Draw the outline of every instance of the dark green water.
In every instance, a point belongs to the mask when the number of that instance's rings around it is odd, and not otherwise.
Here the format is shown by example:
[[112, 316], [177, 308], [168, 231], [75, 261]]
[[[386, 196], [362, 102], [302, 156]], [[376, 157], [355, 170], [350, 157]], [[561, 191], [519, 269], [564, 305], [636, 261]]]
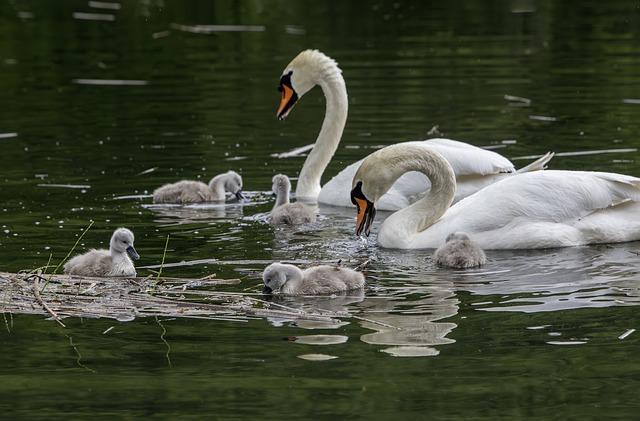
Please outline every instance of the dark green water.
[[[570, 153], [553, 158], [551, 168], [604, 170], [640, 176], [640, 50], [640, 2], [538, 1], [445, 2], [359, 1], [130, 1], [117, 11], [98, 10], [81, 1], [58, 2], [3, 0], [0, 4], [0, 270], [15, 271], [61, 260], [89, 221], [96, 221], [79, 248], [106, 246], [113, 228], [124, 225], [134, 230], [142, 267], [160, 263], [166, 235], [171, 234], [167, 262], [180, 263], [165, 269], [172, 276], [218, 275], [243, 279], [237, 290], [254, 287], [266, 262], [283, 259], [310, 261], [372, 258], [367, 297], [328, 301], [289, 300], [289, 305], [347, 310], [401, 329], [389, 329], [352, 319], [337, 329], [315, 329], [281, 320], [260, 320], [247, 323], [176, 319], [164, 321], [171, 365], [156, 321], [66, 320], [67, 330], [39, 316], [14, 315], [12, 324], [0, 322], [0, 410], [6, 418], [126, 417], [251, 419], [318, 418], [637, 418], [640, 381], [639, 332], [618, 340], [627, 329], [640, 328], [640, 268], [638, 243], [531, 252], [490, 252], [486, 268], [465, 273], [435, 270], [426, 251], [396, 252], [363, 245], [353, 237], [353, 211], [322, 208], [320, 222], [302, 230], [274, 230], [260, 219], [270, 208], [271, 175], [281, 171], [295, 177], [304, 158], [278, 159], [269, 155], [314, 142], [325, 108], [319, 88], [308, 94], [284, 123], [274, 119], [279, 96], [275, 89], [284, 66], [302, 49], [317, 47], [338, 60], [344, 72], [350, 99], [349, 118], [340, 148], [325, 174], [325, 180], [378, 145], [423, 138], [435, 124], [445, 136], [496, 149], [520, 167], [529, 161], [521, 158], [550, 151]], [[220, 208], [194, 209], [150, 208], [146, 195], [159, 185], [182, 178], [208, 178], [229, 168], [241, 172], [253, 202]], [[169, 28], [171, 24], [261, 25], [260, 31], [195, 34]], [[348, 342], [324, 346], [287, 341], [288, 336], [345, 335]], [[76, 79], [118, 79], [147, 81], [139, 86], [98, 86], [75, 83]], [[75, 12], [113, 14], [114, 21], [80, 20]], [[327, 361], [306, 361], [297, 356], [319, 352], [339, 358]], [[530, 106], [513, 106], [503, 95], [529, 97]], [[86, 185], [79, 189], [50, 187], [41, 184]], [[554, 117], [545, 122], [529, 116]]]

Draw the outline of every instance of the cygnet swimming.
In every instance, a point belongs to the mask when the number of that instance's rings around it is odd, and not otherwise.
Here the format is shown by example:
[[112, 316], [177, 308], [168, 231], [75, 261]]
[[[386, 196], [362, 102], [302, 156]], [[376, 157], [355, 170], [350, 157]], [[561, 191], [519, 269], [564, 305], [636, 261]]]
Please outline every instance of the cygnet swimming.
[[276, 293], [291, 295], [321, 295], [338, 293], [363, 288], [365, 284], [365, 278], [362, 273], [351, 269], [335, 266], [321, 265], [302, 270], [292, 264], [274, 263], [265, 268], [263, 273], [264, 293]]
[[289, 225], [294, 225], [313, 222], [316, 220], [315, 210], [309, 206], [299, 202], [294, 203], [290, 203], [289, 196], [291, 188], [291, 184], [289, 179], [286, 175], [278, 174], [272, 178], [272, 190], [276, 197], [276, 202], [271, 212], [270, 219], [270, 223], [276, 225], [286, 224]]
[[153, 203], [169, 203], [186, 204], [204, 202], [209, 202], [224, 201], [226, 191], [230, 192], [235, 195], [238, 200], [243, 199], [242, 190], [242, 177], [234, 171], [229, 171], [226, 173], [217, 175], [210, 181], [208, 185], [202, 182], [185, 180], [174, 183], [167, 184], [157, 189], [153, 192]]
[[136, 277], [136, 271], [132, 259], [137, 260], [139, 256], [134, 247], [134, 235], [129, 229], [123, 228], [117, 228], [110, 239], [110, 250], [100, 249], [93, 249], [84, 254], [78, 255], [69, 260], [64, 266], [64, 272], [73, 275], [97, 277]]
[[436, 250], [433, 257], [437, 265], [446, 267], [463, 269], [480, 266], [486, 264], [486, 257], [484, 251], [463, 232], [456, 232], [451, 234], [446, 238], [446, 242]]

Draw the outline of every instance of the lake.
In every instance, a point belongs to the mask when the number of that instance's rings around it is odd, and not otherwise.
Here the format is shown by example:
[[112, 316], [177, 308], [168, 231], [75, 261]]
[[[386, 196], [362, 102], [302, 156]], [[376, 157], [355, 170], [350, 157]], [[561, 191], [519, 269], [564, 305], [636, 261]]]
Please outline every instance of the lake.
[[[325, 183], [342, 168], [386, 144], [441, 136], [492, 149], [521, 167], [548, 151], [556, 151], [550, 169], [611, 171], [640, 177], [640, 7], [637, 1], [556, 1], [513, 0], [478, 2], [347, 1], [215, 1], [144, 0], [124, 2], [0, 0], [0, 270], [15, 272], [61, 261], [87, 226], [95, 221], [77, 248], [107, 247], [112, 230], [123, 225], [135, 231], [139, 275], [146, 276], [160, 264], [169, 235], [165, 272], [168, 276], [240, 278], [242, 282], [226, 290], [260, 293], [261, 270], [272, 261], [288, 260], [304, 264], [341, 261], [349, 267], [368, 260], [366, 294], [334, 298], [286, 298], [280, 302], [295, 308], [345, 311], [355, 315], [336, 325], [267, 318], [245, 321], [140, 318], [126, 323], [107, 319], [65, 318], [66, 329], [43, 316], [4, 313], [0, 325], [0, 407], [7, 418], [208, 418], [231, 419], [620, 418], [638, 417], [639, 364], [640, 322], [640, 243], [525, 251], [488, 251], [485, 267], [466, 271], [438, 269], [430, 259], [432, 250], [388, 251], [375, 245], [375, 233], [386, 214], [381, 211], [368, 244], [354, 236], [354, 210], [320, 206], [318, 222], [298, 229], [273, 228], [264, 221], [273, 204], [270, 177], [281, 172], [296, 177], [305, 158], [273, 156], [315, 142], [326, 104], [319, 87], [307, 94], [284, 122], [276, 119], [278, 81], [287, 63], [303, 49], [317, 48], [339, 61], [349, 92], [349, 116], [341, 144], [323, 177]], [[150, 193], [161, 184], [186, 178], [204, 180], [231, 168], [242, 174], [249, 201], [221, 206], [177, 207], [151, 206]]]

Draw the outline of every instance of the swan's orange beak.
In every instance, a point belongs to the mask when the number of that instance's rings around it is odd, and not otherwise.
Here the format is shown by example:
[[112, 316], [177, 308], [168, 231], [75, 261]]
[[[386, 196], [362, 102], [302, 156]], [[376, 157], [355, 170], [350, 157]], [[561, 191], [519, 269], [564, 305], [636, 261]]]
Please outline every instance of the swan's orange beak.
[[298, 97], [293, 88], [284, 84], [281, 84], [278, 89], [282, 94], [281, 100], [277, 112], [277, 119], [281, 120], [285, 119], [297, 101]]
[[[368, 204], [366, 200], [362, 199], [356, 199], [357, 214], [356, 217], [356, 236], [360, 236], [364, 230], [367, 223], [367, 216], [366, 218], [367, 212]], [[366, 234], [368, 235], [368, 231]]]
[[357, 210], [356, 221], [356, 235], [359, 236], [363, 234], [369, 236], [372, 223], [375, 217], [376, 211], [374, 204], [365, 197], [361, 190], [362, 182], [358, 182], [355, 188], [351, 192], [351, 202], [356, 205]]

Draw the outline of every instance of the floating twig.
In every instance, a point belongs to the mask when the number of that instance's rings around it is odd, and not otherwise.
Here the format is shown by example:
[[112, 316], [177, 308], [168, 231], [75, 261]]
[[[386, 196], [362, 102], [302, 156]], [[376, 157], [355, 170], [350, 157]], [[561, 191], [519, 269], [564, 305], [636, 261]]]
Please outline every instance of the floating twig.
[[37, 302], [51, 315], [53, 319], [57, 322], [64, 328], [66, 328], [65, 324], [61, 320], [59, 316], [45, 303], [40, 294], [38, 278], [42, 278], [38, 275], [33, 278], [34, 279], [33, 292]]
[[281, 153], [274, 153], [269, 156], [273, 157], [280, 158], [280, 159], [285, 158], [297, 157], [311, 150], [316, 145], [314, 144], [311, 144], [295, 148], [289, 151]]
[[619, 340], [623, 340], [627, 338], [630, 335], [636, 331], [636, 329], [628, 329], [628, 330], [623, 333], [623, 334], [618, 337]]
[[165, 245], [162, 258], [161, 263], [156, 279], [157, 283], [160, 278], [163, 269], [167, 251], [169, 239], [169, 234], [167, 234]]
[[363, 270], [364, 269], [368, 266], [371, 261], [372, 260], [368, 259], [366, 260], [355, 267], [354, 270], [359, 271]]

